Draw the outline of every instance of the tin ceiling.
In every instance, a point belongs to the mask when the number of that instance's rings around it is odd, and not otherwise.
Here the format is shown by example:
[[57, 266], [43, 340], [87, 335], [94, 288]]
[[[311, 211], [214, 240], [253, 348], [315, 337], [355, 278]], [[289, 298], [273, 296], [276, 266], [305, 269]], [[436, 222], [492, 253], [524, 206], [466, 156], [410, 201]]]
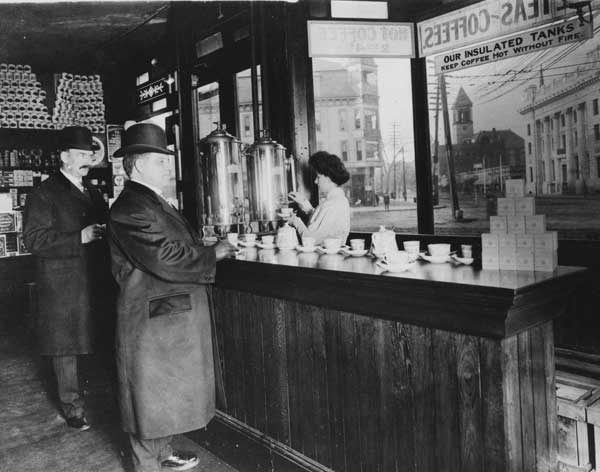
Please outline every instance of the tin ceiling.
[[[154, 1], [102, 2], [10, 3], [0, 3], [0, 63], [11, 63], [30, 64], [37, 73], [64, 71], [87, 73], [90, 69], [100, 70], [108, 65], [114, 55], [127, 54], [131, 57], [149, 51], [163, 40], [166, 33], [170, 2]], [[406, 21], [411, 18], [415, 20], [441, 13], [474, 2], [473, 0], [389, 0], [390, 16]], [[324, 0], [299, 0], [315, 4]], [[200, 8], [203, 2], [197, 2]]]
[[0, 62], [22, 64], [30, 64], [35, 72], [40, 73], [62, 71], [81, 72], [100, 61], [112, 50], [117, 50], [127, 42], [127, 48], [131, 48], [133, 54], [139, 48], [151, 48], [154, 42], [161, 41], [165, 34], [169, 3], [161, 2], [93, 2], [27, 3], [0, 3]]

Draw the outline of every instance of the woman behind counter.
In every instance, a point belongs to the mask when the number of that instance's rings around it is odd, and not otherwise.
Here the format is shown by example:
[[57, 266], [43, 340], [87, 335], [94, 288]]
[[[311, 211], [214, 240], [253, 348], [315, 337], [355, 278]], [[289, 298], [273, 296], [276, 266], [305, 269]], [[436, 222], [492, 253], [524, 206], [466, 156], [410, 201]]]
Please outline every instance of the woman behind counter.
[[302, 238], [311, 237], [315, 239], [315, 244], [320, 244], [327, 238], [340, 238], [341, 244], [345, 244], [350, 230], [350, 209], [348, 200], [340, 186], [349, 181], [349, 174], [339, 157], [324, 151], [320, 151], [312, 155], [309, 159], [309, 165], [317, 174], [315, 181], [318, 187], [319, 195], [327, 195], [315, 209], [305, 197], [295, 192], [290, 192], [289, 197], [297, 203], [302, 211], [310, 216], [308, 228], [298, 216], [294, 215], [288, 221], [290, 225], [295, 227]]

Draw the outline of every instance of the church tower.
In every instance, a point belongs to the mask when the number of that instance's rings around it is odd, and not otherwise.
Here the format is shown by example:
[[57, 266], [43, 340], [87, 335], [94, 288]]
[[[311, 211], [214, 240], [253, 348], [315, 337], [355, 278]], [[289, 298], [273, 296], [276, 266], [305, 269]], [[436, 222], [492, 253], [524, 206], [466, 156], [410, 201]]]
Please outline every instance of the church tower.
[[473, 132], [472, 109], [472, 103], [462, 86], [459, 91], [456, 99], [452, 107], [453, 117], [453, 142], [456, 144], [463, 144], [472, 142], [474, 131]]

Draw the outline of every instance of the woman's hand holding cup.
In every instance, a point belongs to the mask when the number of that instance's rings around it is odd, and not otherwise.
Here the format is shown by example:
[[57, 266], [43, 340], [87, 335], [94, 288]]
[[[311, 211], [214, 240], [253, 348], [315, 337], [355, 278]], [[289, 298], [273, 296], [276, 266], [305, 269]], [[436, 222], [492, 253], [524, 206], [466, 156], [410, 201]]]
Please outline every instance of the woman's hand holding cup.
[[300, 209], [306, 213], [312, 209], [312, 206], [306, 197], [305, 197], [298, 192], [291, 192], [288, 194], [288, 198], [295, 202], [299, 205]]

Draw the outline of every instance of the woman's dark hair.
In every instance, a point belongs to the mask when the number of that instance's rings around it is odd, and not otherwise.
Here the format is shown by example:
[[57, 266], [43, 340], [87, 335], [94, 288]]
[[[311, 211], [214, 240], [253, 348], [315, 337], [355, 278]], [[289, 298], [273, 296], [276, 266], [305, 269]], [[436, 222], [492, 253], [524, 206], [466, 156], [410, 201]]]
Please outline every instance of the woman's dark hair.
[[331, 154], [325, 151], [319, 151], [309, 157], [309, 164], [316, 172], [329, 177], [336, 185], [341, 186], [349, 180], [350, 176], [343, 163], [340, 158], [336, 155]]

